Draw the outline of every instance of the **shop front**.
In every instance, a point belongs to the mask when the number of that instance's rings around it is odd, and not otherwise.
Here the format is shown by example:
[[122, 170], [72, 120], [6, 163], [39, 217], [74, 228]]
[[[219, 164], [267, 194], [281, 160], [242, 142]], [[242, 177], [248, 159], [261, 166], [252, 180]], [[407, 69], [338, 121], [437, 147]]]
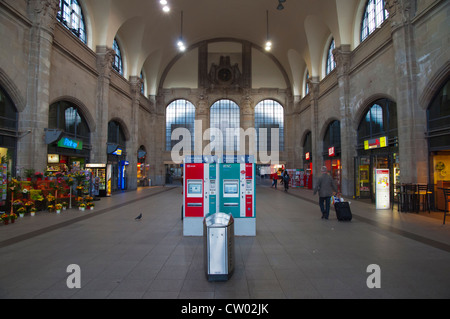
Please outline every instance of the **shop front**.
[[138, 151], [137, 160], [137, 186], [151, 186], [149, 178], [148, 179], [149, 173], [149, 164], [146, 163], [146, 159], [147, 153], [144, 147], [142, 145]]
[[65, 173], [70, 171], [85, 170], [85, 164], [89, 162], [90, 152], [90, 131], [86, 121], [83, 115], [79, 110], [77, 106], [70, 102], [65, 101], [61, 101], [51, 105], [49, 109], [49, 118], [48, 127], [45, 131], [45, 138], [47, 146], [47, 173], [54, 174], [58, 172]]
[[127, 168], [129, 164], [127, 160], [126, 144], [126, 140], [124, 132], [120, 123], [116, 121], [110, 121], [108, 124], [107, 158], [106, 174], [107, 192], [107, 196], [109, 196], [113, 193], [119, 191], [126, 190], [128, 186], [127, 172]]
[[300, 180], [300, 186], [305, 188], [312, 189], [313, 183], [313, 173], [312, 150], [312, 137], [311, 132], [308, 132], [305, 137], [305, 139], [303, 145], [303, 171], [301, 171], [300, 175], [300, 179], [303, 179], [303, 184]]
[[[85, 170], [85, 165], [89, 159], [89, 149], [83, 147], [84, 143], [80, 140], [73, 139], [66, 136], [62, 136], [62, 137], [48, 145], [47, 166], [46, 170], [49, 174], [64, 173], [71, 171]], [[64, 133], [60, 134], [64, 135]]]
[[382, 169], [389, 174], [389, 188], [390, 198], [393, 198], [396, 187], [400, 180], [399, 157], [396, 103], [387, 99], [380, 99], [371, 104], [367, 112], [361, 121], [358, 130], [357, 156], [355, 158], [355, 198], [369, 199], [374, 203], [376, 199], [376, 169]]
[[323, 162], [334, 181], [338, 189], [338, 192], [341, 192], [341, 150], [340, 127], [340, 122], [336, 120], [329, 124], [324, 137], [323, 144]]
[[442, 188], [450, 188], [450, 100], [448, 95], [450, 91], [450, 83], [448, 79], [438, 92], [430, 104], [427, 110], [427, 117], [428, 121], [427, 130], [427, 135], [429, 154], [429, 179], [430, 184], [434, 184], [435, 194], [435, 205], [438, 210], [445, 210], [445, 202]]
[[400, 175], [399, 164], [398, 146], [391, 146], [382, 150], [358, 151], [360, 155], [355, 158], [355, 180], [356, 178], [355, 185], [357, 186], [355, 189], [355, 194], [356, 198], [366, 199], [370, 199], [374, 202], [376, 198], [376, 169], [389, 169], [389, 174], [390, 194], [392, 199], [396, 188], [395, 187], [399, 182]]
[[129, 163], [126, 159], [126, 149], [122, 146], [115, 144], [108, 144], [108, 149], [106, 171], [107, 188], [106, 193], [109, 197], [112, 193], [128, 189], [127, 188], [127, 168]]
[[4, 204], [7, 196], [7, 175], [15, 176], [16, 159], [17, 153], [16, 149], [17, 145], [18, 115], [16, 108], [14, 104], [5, 91], [4, 92], [0, 86], [0, 206]]

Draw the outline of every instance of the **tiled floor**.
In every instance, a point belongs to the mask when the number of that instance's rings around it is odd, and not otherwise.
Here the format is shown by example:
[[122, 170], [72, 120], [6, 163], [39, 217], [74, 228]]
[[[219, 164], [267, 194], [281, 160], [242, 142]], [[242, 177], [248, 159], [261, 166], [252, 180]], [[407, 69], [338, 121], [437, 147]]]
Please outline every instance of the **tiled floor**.
[[[183, 237], [180, 210], [182, 201], [181, 188], [152, 187], [115, 195], [98, 202], [94, 212], [67, 211], [58, 216], [46, 212], [34, 217], [27, 216], [13, 225], [0, 226], [0, 298], [170, 298], [232, 299], [254, 298], [450, 298], [450, 225], [442, 225], [442, 219], [428, 216], [428, 213], [404, 214], [389, 210], [376, 211], [374, 205], [352, 200], [353, 221], [349, 223], [338, 222], [332, 210], [329, 221], [321, 220], [316, 198], [309, 190], [290, 189], [288, 194], [261, 184], [257, 189], [257, 237], [237, 237], [235, 241], [235, 272], [228, 282], [208, 282], [204, 276], [203, 237]], [[78, 264], [81, 270], [81, 288], [68, 289], [67, 284], [69, 264]], [[369, 289], [367, 285], [368, 274], [367, 267], [372, 264], [380, 265], [381, 288]], [[137, 223], [133, 218], [142, 212], [143, 220]]]

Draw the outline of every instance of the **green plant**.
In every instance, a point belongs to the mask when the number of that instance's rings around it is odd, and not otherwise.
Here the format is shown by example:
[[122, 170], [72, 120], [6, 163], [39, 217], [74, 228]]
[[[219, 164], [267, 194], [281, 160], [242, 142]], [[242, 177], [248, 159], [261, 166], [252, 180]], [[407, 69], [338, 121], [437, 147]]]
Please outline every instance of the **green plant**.
[[33, 169], [25, 169], [24, 173], [27, 178], [32, 178], [34, 176], [35, 172], [35, 170]]

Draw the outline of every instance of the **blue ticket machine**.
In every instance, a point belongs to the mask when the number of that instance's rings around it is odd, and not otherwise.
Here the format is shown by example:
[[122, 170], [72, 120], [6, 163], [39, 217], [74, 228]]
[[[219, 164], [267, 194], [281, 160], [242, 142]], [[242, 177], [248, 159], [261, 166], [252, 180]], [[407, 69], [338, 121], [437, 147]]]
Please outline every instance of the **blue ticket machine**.
[[225, 213], [230, 214], [234, 217], [235, 235], [240, 236], [256, 236], [255, 201], [255, 165], [252, 156], [224, 156], [223, 163], [219, 163], [219, 211]]

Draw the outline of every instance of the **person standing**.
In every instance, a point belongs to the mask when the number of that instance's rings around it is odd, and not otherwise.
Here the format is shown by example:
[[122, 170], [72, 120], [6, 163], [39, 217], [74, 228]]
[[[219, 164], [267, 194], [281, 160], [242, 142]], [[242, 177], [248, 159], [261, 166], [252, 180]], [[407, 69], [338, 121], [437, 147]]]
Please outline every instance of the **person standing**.
[[330, 199], [333, 194], [338, 191], [334, 181], [330, 175], [328, 174], [326, 166], [323, 166], [321, 169], [322, 175], [321, 175], [315, 188], [314, 189], [314, 195], [319, 191], [319, 206], [321, 210], [322, 214], [322, 219], [328, 219], [329, 215], [330, 207]]

